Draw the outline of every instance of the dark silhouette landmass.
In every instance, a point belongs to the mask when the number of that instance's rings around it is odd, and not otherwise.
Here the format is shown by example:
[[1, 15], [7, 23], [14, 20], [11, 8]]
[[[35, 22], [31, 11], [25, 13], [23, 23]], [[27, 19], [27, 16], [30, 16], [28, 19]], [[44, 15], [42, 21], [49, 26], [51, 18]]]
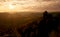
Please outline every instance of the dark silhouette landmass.
[[[22, 12], [13, 14], [5, 13], [0, 13], [0, 37], [49, 37], [55, 36], [56, 37], [60, 37], [59, 33], [60, 35], [60, 12], [51, 12], [49, 13], [48, 11], [44, 11], [43, 13], [38, 12], [32, 13], [34, 12], [29, 13], [31, 12], [27, 13], [29, 12]], [[54, 32], [54, 36], [53, 33], [50, 32]], [[51, 35], [52, 35], [53, 36], [51, 36]]]

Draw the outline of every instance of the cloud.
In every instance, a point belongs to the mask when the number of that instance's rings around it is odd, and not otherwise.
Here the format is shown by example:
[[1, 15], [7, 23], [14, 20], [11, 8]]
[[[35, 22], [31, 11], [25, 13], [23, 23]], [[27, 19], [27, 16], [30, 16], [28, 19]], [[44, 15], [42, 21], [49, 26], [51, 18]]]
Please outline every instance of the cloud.
[[[44, 7], [44, 9], [51, 11], [60, 11], [60, 2], [58, 1], [54, 2], [50, 2], [50, 4]], [[49, 2], [48, 2], [48, 3], [49, 3]]]
[[54, 11], [60, 11], [60, 0], [43, 0], [42, 3], [41, 1], [39, 6], [41, 7], [37, 7], [36, 10], [40, 10], [39, 9], [43, 11], [43, 10]]
[[60, 1], [58, 0], [42, 0], [45, 1]]
[[[60, 11], [60, 0], [22, 0], [24, 1], [20, 0], [16, 3], [16, 5], [17, 9], [21, 8], [22, 9], [29, 9], [31, 12], [31, 10], [34, 11], [42, 11], [46, 10], [51, 11]], [[8, 4], [8, 3], [7, 2], [7, 4]], [[18, 3], [18, 4], [17, 5], [17, 3]]]

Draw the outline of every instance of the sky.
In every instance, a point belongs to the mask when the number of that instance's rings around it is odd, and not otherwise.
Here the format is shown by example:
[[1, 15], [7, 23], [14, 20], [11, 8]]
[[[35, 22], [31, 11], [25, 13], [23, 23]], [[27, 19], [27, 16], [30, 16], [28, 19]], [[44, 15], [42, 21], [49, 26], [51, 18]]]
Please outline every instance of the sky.
[[60, 0], [0, 0], [0, 12], [21, 12], [28, 11], [39, 12], [47, 10], [48, 11], [52, 11], [50, 12], [55, 11], [60, 11]]

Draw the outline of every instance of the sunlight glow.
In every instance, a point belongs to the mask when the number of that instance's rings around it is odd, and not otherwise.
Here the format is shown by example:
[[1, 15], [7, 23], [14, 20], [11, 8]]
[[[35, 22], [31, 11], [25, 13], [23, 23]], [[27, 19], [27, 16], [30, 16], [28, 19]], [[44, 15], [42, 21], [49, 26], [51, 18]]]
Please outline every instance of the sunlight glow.
[[9, 9], [12, 9], [10, 10], [14, 9], [14, 6], [9, 4]]
[[[32, 11], [33, 8], [33, 7], [38, 6], [38, 2], [35, 1], [37, 0], [33, 1], [35, 0], [19, 0], [21, 1], [17, 0], [6, 0], [2, 3], [1, 1], [0, 4], [0, 12], [21, 12], [28, 11]], [[32, 9], [30, 9], [31, 7]], [[4, 9], [3, 10], [3, 8], [4, 8]]]
[[35, 11], [33, 12], [37, 11], [46, 10], [44, 9], [48, 10], [46, 8], [50, 6], [52, 4], [54, 4], [54, 2], [52, 1], [49, 2], [41, 0], [3, 0], [5, 1], [1, 0], [0, 1], [0, 12], [10, 12], [8, 13], [16, 12], [20, 12], [31, 11]]

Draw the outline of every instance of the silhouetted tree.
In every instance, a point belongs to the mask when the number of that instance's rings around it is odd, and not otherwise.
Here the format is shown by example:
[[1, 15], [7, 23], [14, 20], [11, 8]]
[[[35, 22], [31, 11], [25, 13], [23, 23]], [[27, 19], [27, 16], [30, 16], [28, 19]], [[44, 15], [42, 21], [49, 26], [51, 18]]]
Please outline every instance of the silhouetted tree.
[[52, 25], [52, 15], [50, 13], [49, 15], [47, 11], [46, 10], [43, 14], [43, 18], [40, 22], [38, 26], [38, 32], [39, 30], [38, 36], [41, 37], [48, 37], [48, 34], [51, 29]]

